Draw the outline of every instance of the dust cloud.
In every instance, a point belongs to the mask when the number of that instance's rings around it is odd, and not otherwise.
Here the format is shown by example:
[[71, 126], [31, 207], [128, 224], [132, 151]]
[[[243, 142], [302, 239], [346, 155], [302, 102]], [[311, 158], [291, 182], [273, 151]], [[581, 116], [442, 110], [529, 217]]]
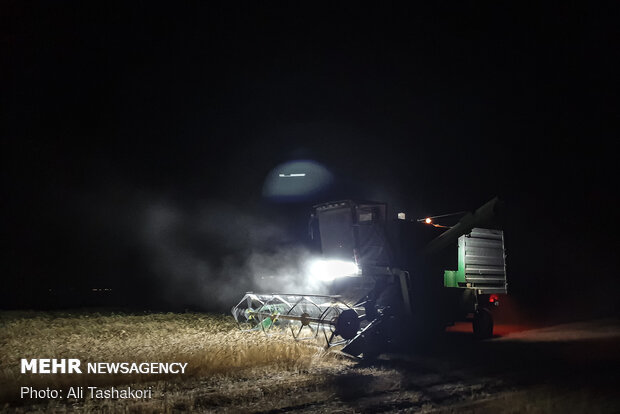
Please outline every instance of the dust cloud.
[[182, 305], [206, 309], [226, 310], [238, 302], [246, 291], [266, 293], [282, 292], [287, 293], [325, 293], [325, 286], [309, 277], [308, 264], [316, 255], [300, 242], [292, 241], [288, 230], [277, 224], [234, 206], [224, 203], [212, 202], [190, 209], [163, 200], [146, 206], [140, 236], [145, 250], [149, 268], [156, 278], [163, 298], [170, 305]]

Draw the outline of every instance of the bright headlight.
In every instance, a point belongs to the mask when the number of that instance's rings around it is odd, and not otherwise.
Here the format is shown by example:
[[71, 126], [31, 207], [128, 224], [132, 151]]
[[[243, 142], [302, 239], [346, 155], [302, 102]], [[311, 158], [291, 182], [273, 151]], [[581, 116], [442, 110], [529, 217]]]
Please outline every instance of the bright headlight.
[[338, 260], [316, 260], [310, 264], [310, 274], [315, 278], [325, 281], [330, 281], [336, 278], [355, 276], [360, 273], [360, 269], [354, 262]]

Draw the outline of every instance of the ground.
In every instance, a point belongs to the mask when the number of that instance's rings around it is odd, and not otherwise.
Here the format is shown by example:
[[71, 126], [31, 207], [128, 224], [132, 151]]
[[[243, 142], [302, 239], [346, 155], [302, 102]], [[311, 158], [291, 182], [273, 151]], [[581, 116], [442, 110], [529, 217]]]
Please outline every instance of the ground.
[[[617, 391], [620, 363], [620, 321], [615, 319], [586, 321], [542, 327], [528, 325], [498, 324], [495, 339], [479, 342], [473, 340], [468, 324], [458, 324], [430, 349], [400, 355], [385, 355], [373, 363], [356, 361], [333, 352], [326, 353], [312, 343], [297, 343], [287, 336], [265, 337], [259, 332], [240, 332], [232, 319], [226, 316], [190, 313], [180, 314], [135, 314], [83, 311], [58, 313], [24, 312], [2, 312], [0, 338], [0, 394], [3, 412], [200, 412], [323, 412], [327, 413], [386, 412], [620, 412], [620, 395]], [[19, 358], [79, 358], [85, 361], [188, 361], [188, 373], [161, 378], [155, 375], [27, 375], [19, 373]], [[32, 400], [19, 398], [20, 386], [67, 388], [73, 386], [121, 387], [131, 385], [137, 388], [153, 387], [153, 398], [145, 400], [98, 400], [94, 399]]]

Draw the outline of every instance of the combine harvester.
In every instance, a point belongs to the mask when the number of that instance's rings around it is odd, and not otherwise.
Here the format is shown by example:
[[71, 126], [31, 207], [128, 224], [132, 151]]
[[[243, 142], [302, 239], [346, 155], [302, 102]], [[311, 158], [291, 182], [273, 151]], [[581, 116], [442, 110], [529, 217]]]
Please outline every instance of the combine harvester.
[[[497, 213], [501, 203], [495, 198], [474, 212], [465, 214], [455, 226], [447, 227], [434, 224], [432, 217], [421, 220], [406, 220], [402, 212], [397, 220], [387, 220], [387, 204], [372, 202], [340, 201], [314, 205], [310, 228], [312, 236], [320, 241], [323, 259], [314, 264], [311, 274], [329, 284], [330, 295], [277, 293], [265, 294], [247, 293], [231, 311], [239, 324], [270, 333], [288, 331], [298, 340], [319, 339], [328, 348], [339, 346], [341, 351], [356, 357], [373, 358], [384, 352], [404, 350], [418, 344], [428, 343], [456, 321], [472, 321], [474, 336], [479, 339], [491, 338], [493, 334], [492, 310], [499, 305], [498, 294], [507, 294], [503, 232], [497, 228]], [[452, 249], [458, 243], [458, 270], [443, 270], [457, 256]], [[447, 228], [438, 237], [436, 231]]]

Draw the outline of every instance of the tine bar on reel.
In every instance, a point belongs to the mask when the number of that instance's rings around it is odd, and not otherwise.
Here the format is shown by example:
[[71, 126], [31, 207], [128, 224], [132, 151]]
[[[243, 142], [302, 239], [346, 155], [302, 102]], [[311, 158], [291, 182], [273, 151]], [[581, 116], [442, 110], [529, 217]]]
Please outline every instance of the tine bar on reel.
[[359, 307], [352, 307], [343, 302], [340, 296], [334, 295], [269, 294], [256, 294], [249, 291], [232, 310], [232, 314], [240, 327], [246, 326], [253, 330], [262, 330], [267, 335], [286, 332], [283, 328], [288, 327], [296, 340], [318, 339], [319, 333], [323, 333], [326, 348], [339, 345], [343, 345], [356, 336], [360, 328], [360, 324], [364, 316], [364, 309]]

